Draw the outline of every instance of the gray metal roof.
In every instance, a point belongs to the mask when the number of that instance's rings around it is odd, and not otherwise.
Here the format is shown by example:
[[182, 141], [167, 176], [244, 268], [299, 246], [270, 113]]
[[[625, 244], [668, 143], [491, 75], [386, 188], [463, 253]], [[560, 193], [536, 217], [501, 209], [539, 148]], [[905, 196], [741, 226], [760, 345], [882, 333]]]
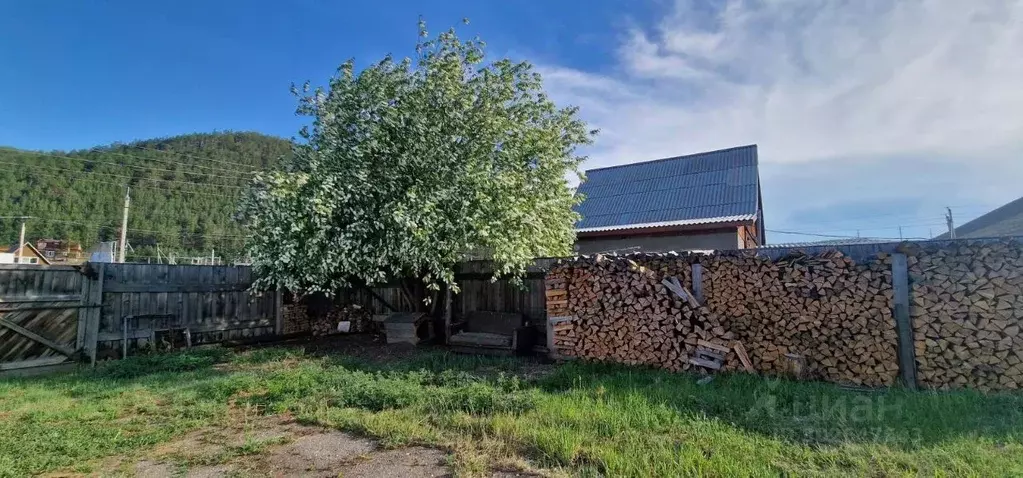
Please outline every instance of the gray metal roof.
[[759, 182], [757, 148], [755, 144], [728, 149], [585, 171], [587, 179], [578, 190], [587, 199], [575, 209], [584, 217], [576, 224], [577, 231], [598, 231], [675, 225], [704, 224], [758, 219], [759, 208]]
[[[1023, 198], [1019, 198], [975, 219], [955, 228], [957, 239], [972, 238], [987, 238], [1011, 236], [1023, 236]], [[936, 237], [935, 239], [947, 239], [949, 234], [945, 233]]]

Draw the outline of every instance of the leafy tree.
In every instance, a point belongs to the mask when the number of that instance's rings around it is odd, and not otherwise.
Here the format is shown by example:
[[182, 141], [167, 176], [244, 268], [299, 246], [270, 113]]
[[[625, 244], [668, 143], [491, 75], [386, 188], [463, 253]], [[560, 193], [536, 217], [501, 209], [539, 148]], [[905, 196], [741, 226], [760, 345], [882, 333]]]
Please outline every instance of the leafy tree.
[[572, 209], [579, 201], [566, 178], [579, 174], [576, 147], [590, 143], [594, 134], [577, 116], [577, 108], [558, 108], [543, 91], [542, 79], [529, 63], [502, 59], [487, 63], [482, 40], [460, 41], [453, 28], [430, 39], [421, 21], [415, 59], [394, 60], [389, 56], [357, 73], [352, 59], [341, 65], [326, 89], [292, 88], [299, 100], [298, 113], [312, 117], [312, 128], [304, 128], [285, 170], [257, 175], [249, 195], [242, 200], [240, 215], [253, 236], [246, 246], [256, 268], [257, 286], [284, 285], [290, 289], [331, 294], [354, 283], [376, 284], [398, 278], [415, 280], [436, 292], [442, 283], [453, 285], [453, 266], [470, 255], [492, 259], [499, 274], [519, 278], [534, 257], [569, 254], [578, 217]]

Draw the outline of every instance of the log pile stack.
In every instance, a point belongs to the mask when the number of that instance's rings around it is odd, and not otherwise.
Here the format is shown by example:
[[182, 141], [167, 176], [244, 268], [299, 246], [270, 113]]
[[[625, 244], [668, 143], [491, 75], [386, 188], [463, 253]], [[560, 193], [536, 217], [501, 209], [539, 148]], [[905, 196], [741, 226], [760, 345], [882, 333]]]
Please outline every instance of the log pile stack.
[[749, 256], [709, 256], [699, 259], [704, 271], [706, 308], [719, 317], [719, 322], [747, 347], [756, 370], [780, 374], [791, 370], [795, 362], [805, 362], [804, 375], [833, 382], [872, 386], [888, 386], [896, 381], [899, 369], [897, 351], [898, 336], [893, 314], [893, 293], [891, 275], [891, 258], [884, 253], [859, 265], [836, 250], [816, 256], [794, 254], [775, 261]]
[[[754, 370], [782, 374], [791, 369], [791, 356], [806, 362], [806, 375], [837, 382], [877, 386], [893, 384], [898, 372], [896, 331], [891, 309], [892, 301], [890, 259], [882, 257], [860, 266], [835, 251], [819, 257], [793, 256], [774, 261], [738, 253], [711, 255], [648, 254], [582, 257], [558, 264], [548, 273], [548, 316], [572, 316], [555, 328], [554, 344], [560, 354], [585, 358], [656, 366], [675, 371], [699, 367], [691, 362], [700, 341], [732, 349], [737, 342], [748, 352]], [[695, 301], [691, 266], [696, 262], [702, 267], [703, 304]], [[727, 353], [724, 369], [741, 369], [743, 365], [736, 353]], [[679, 289], [670, 285], [677, 279]]]
[[295, 303], [283, 306], [282, 316], [283, 322], [283, 333], [286, 335], [302, 333], [307, 333], [311, 331], [311, 323], [305, 305], [298, 303]]
[[370, 312], [367, 308], [355, 304], [351, 304], [343, 307], [335, 307], [323, 316], [313, 319], [311, 325], [312, 334], [317, 336], [324, 335], [328, 335], [340, 333], [339, 326], [342, 322], [348, 322], [350, 323], [347, 333], [375, 332]]
[[688, 268], [686, 262], [679, 256], [640, 258], [636, 261], [597, 255], [559, 264], [547, 274], [548, 317], [572, 317], [554, 326], [554, 345], [560, 355], [598, 360], [608, 360], [631, 364], [647, 364], [674, 370], [688, 369], [689, 365], [684, 350], [684, 338], [694, 332], [691, 323], [681, 317], [695, 317], [695, 312], [678, 297], [667, 293], [667, 288], [657, 280], [655, 272], [650, 268], [665, 269], [661, 274], [680, 276], [679, 281], [689, 280], [683, 275]]
[[983, 390], [1017, 389], [1023, 387], [1023, 273], [1023, 248], [1016, 242], [998, 243], [960, 243], [948, 248], [921, 250], [909, 258], [911, 289], [911, 305], [919, 383], [925, 387], [942, 389], [967, 387]]

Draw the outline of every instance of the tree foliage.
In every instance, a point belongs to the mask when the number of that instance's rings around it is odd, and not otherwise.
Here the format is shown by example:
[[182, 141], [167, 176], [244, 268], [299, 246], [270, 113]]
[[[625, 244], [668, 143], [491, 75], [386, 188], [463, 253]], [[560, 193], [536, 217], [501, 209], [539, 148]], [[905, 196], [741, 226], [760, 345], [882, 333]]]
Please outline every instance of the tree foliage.
[[[164, 254], [173, 253], [180, 257], [209, 254], [213, 248], [218, 256], [233, 260], [244, 256], [245, 231], [233, 218], [244, 187], [248, 186], [252, 170], [277, 169], [282, 157], [291, 154], [291, 144], [288, 140], [247, 132], [220, 132], [151, 139], [79, 150], [39, 152], [0, 148], [0, 216], [32, 216], [27, 225], [26, 240], [49, 238], [78, 241], [87, 249], [100, 241], [116, 241], [121, 222], [125, 186], [131, 186], [132, 203], [128, 231], [128, 260], [145, 260], [156, 255], [156, 243]], [[6, 247], [17, 241], [21, 220], [0, 218], [0, 241]]]
[[312, 117], [311, 128], [303, 128], [292, 158], [283, 170], [258, 176], [239, 213], [254, 236], [248, 246], [261, 286], [283, 285], [296, 290], [331, 293], [354, 282], [377, 283], [397, 278], [417, 278], [436, 290], [440, 283], [453, 284], [453, 265], [469, 256], [492, 258], [500, 275], [520, 276], [533, 258], [570, 253], [577, 215], [571, 208], [579, 202], [568, 181], [583, 159], [575, 148], [591, 142], [593, 134], [577, 116], [577, 108], [559, 108], [544, 93], [541, 76], [527, 62], [485, 61], [484, 43], [478, 39], [461, 41], [453, 29], [430, 38], [421, 22], [415, 58], [396, 61], [389, 56], [358, 72], [352, 59], [341, 65], [326, 89], [292, 88], [299, 98], [298, 113]]

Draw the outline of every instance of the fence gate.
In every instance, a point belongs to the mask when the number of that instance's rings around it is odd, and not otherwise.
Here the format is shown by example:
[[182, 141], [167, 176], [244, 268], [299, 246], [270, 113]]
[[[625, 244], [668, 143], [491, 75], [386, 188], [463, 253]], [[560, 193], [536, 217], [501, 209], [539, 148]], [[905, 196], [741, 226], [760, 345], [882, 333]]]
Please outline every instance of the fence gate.
[[51, 267], [32, 265], [5, 265], [0, 265], [0, 375], [7, 371], [49, 367], [77, 361], [84, 344], [85, 327], [79, 320], [80, 312], [89, 307], [83, 298], [82, 275], [76, 268], [59, 266]]

